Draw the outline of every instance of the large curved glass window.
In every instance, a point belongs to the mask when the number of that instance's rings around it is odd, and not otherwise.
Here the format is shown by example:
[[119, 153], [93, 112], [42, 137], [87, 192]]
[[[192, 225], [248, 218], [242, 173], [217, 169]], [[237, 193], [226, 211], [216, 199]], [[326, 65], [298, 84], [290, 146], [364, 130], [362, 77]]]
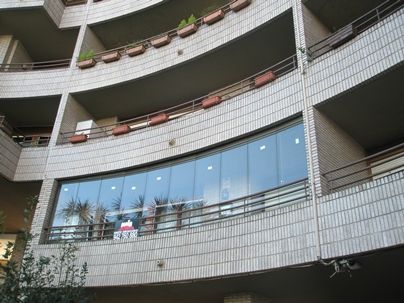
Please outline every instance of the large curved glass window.
[[[251, 139], [215, 152], [191, 158], [185, 161], [142, 171], [136, 171], [82, 180], [61, 182], [52, 226], [74, 226], [109, 222], [113, 230], [128, 229], [138, 230], [141, 218], [156, 217], [151, 221], [142, 222], [145, 229], [171, 230], [190, 223], [195, 224], [204, 220], [234, 214], [234, 199], [270, 190], [306, 178], [307, 170], [303, 124], [295, 124], [257, 138]], [[202, 218], [200, 207], [210, 205], [216, 210]], [[90, 235], [94, 236], [95, 228]], [[236, 213], [242, 209], [237, 207]]]

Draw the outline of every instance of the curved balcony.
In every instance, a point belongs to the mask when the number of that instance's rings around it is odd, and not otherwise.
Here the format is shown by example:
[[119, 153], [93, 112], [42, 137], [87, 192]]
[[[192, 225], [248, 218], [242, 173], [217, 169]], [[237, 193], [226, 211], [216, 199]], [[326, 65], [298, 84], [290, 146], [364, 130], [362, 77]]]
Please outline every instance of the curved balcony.
[[90, 140], [84, 144], [73, 145], [69, 144], [57, 145], [50, 152], [48, 161], [47, 174], [49, 178], [62, 178], [103, 172], [127, 168], [182, 155], [200, 150], [213, 145], [230, 140], [267, 127], [286, 118], [299, 115], [302, 109], [301, 94], [299, 88], [300, 78], [296, 69], [269, 85], [246, 92], [207, 110], [199, 110], [167, 123], [153, 127], [140, 129], [123, 136], [111, 136]]
[[385, 17], [374, 20], [379, 8], [372, 11], [359, 20], [363, 29], [366, 29], [366, 34], [360, 34], [352, 40], [337, 48], [327, 52], [316, 58], [309, 64], [307, 76], [308, 94], [312, 104], [316, 104], [320, 103], [354, 87], [375, 76], [401, 63], [404, 59], [403, 53], [404, 45], [404, 20], [403, 15], [404, 13], [402, 1], [392, 1], [397, 4], [385, 11]]
[[130, 132], [153, 126], [194, 113], [203, 109], [207, 109], [253, 89], [259, 88], [283, 76], [297, 68], [297, 59], [295, 54], [264, 70], [253, 75], [234, 84], [227, 86], [209, 94], [181, 104], [142, 116], [120, 121], [116, 123], [92, 128], [81, 128], [80, 131], [73, 131], [61, 132], [61, 143], [80, 143], [79, 137], [84, 141], [91, 139], [115, 135], [116, 136], [126, 134]]

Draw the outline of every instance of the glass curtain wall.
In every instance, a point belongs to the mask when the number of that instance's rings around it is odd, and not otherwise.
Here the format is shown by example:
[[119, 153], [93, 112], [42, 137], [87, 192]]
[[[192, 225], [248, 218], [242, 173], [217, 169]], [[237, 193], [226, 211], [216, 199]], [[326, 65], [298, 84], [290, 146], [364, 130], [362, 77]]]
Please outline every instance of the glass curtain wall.
[[[140, 223], [146, 224], [143, 228], [147, 230], [171, 230], [184, 226], [195, 225], [211, 218], [222, 217], [242, 211], [242, 207], [232, 210], [235, 204], [225, 202], [245, 196], [270, 190], [306, 178], [307, 172], [304, 132], [302, 124], [296, 124], [255, 139], [245, 141], [240, 144], [205, 155], [199, 156], [185, 162], [172, 164], [167, 166], [140, 172], [129, 172], [119, 175], [98, 177], [93, 179], [61, 182], [54, 218], [52, 226], [61, 226], [113, 222], [114, 229], [118, 230], [124, 226], [138, 229]], [[218, 205], [210, 209], [210, 214], [202, 214], [201, 206]], [[149, 221], [147, 217], [155, 217]]]

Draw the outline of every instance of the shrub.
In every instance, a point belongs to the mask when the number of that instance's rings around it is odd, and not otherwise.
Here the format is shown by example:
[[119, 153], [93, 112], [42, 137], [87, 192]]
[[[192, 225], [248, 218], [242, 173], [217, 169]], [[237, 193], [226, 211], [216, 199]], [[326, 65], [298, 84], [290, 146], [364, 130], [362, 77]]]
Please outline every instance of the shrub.
[[91, 49], [90, 50], [84, 51], [80, 53], [78, 60], [79, 62], [91, 59], [95, 56], [95, 52]]
[[197, 19], [196, 18], [194, 15], [195, 14], [191, 14], [189, 18], [187, 19], [185, 19], [181, 20], [181, 21], [178, 26], [178, 29], [181, 29], [188, 25], [195, 23]]

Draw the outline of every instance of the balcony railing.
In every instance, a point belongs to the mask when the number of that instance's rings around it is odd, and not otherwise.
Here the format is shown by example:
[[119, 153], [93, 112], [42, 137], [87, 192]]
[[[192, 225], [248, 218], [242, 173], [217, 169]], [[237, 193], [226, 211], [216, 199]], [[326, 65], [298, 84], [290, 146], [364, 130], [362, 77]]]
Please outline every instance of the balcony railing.
[[404, 0], [388, 0], [378, 6], [352, 22], [313, 45], [308, 48], [308, 55], [310, 59], [314, 59], [330, 51], [340, 45], [346, 42], [355, 36], [363, 32], [399, 10], [404, 6]]
[[327, 182], [328, 188], [331, 191], [341, 190], [359, 184], [375, 180], [389, 174], [395, 173], [404, 169], [404, 143], [401, 144], [366, 157], [327, 172], [323, 174], [323, 175]]
[[0, 72], [22, 72], [36, 70], [44, 70], [51, 69], [68, 68], [70, 65], [71, 59], [63, 59], [59, 60], [47, 61], [40, 62], [36, 62], [18, 63], [0, 64]]
[[15, 142], [19, 144], [20, 146], [25, 147], [35, 147], [48, 146], [50, 138], [50, 135], [42, 135], [44, 134], [38, 135], [30, 135], [22, 134], [22, 132], [8, 123], [5, 117], [6, 116], [1, 115], [0, 118], [0, 129]]
[[[310, 195], [307, 178], [269, 190], [264, 191], [235, 199], [214, 204], [207, 205], [203, 200], [198, 200], [172, 203], [158, 206], [153, 208], [147, 206], [143, 210], [143, 216], [139, 216], [140, 223], [137, 230], [117, 231], [114, 227], [116, 222], [105, 222], [92, 224], [80, 225], [57, 226], [45, 228], [45, 237], [47, 243], [51, 243], [65, 241], [92, 241], [96, 240], [130, 238], [158, 233], [185, 229], [213, 223], [238, 217], [244, 217], [263, 212], [284, 204], [308, 199]], [[142, 213], [142, 209], [140, 209], [139, 215]]]
[[[296, 55], [294, 55], [281, 61], [272, 66], [234, 84], [232, 84], [219, 90], [179, 105], [145, 115], [121, 121], [120, 122], [100, 127], [81, 129], [80, 132], [85, 132], [89, 133], [88, 137], [89, 139], [109, 136], [113, 134], [113, 130], [120, 125], [128, 125], [131, 131], [142, 129], [151, 126], [151, 122], [152, 118], [160, 114], [166, 114], [169, 120], [175, 119], [185, 115], [202, 109], [202, 101], [211, 96], [220, 96], [222, 101], [225, 101], [246, 92], [256, 88], [255, 83], [256, 78], [272, 70], [277, 79], [297, 68], [297, 60]], [[62, 142], [60, 143], [67, 143], [70, 137], [74, 135], [77, 131], [61, 132]]]

